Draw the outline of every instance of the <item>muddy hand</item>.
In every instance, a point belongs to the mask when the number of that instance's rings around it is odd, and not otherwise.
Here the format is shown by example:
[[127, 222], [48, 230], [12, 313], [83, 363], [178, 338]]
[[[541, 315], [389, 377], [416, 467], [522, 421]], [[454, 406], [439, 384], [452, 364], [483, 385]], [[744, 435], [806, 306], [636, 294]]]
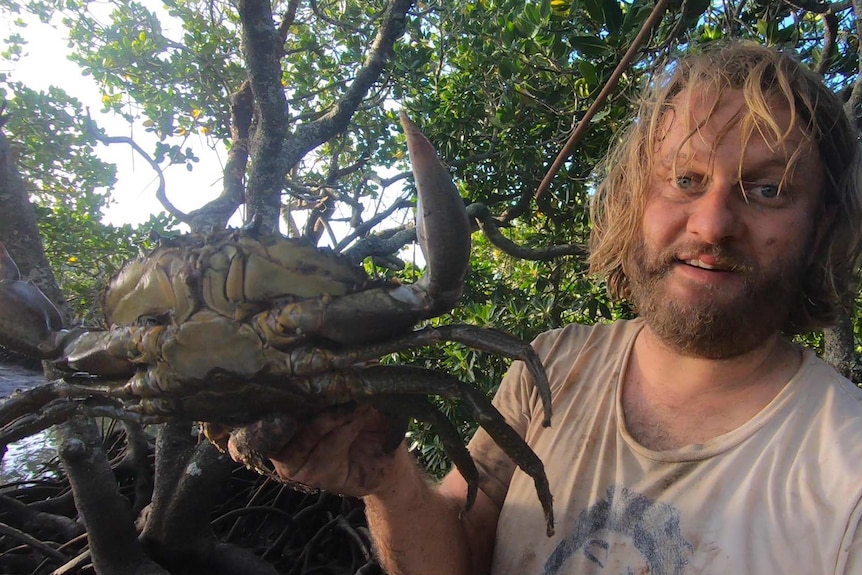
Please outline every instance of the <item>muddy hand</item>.
[[291, 419], [277, 414], [232, 432], [228, 447], [231, 456], [234, 460], [259, 468], [264, 459], [269, 459], [280, 479], [288, 482], [350, 496], [362, 496], [376, 492], [383, 484], [387, 471], [394, 461], [394, 454], [385, 452], [384, 446], [389, 436], [389, 426], [386, 417], [366, 404], [355, 407], [341, 406], [325, 411], [300, 427]]

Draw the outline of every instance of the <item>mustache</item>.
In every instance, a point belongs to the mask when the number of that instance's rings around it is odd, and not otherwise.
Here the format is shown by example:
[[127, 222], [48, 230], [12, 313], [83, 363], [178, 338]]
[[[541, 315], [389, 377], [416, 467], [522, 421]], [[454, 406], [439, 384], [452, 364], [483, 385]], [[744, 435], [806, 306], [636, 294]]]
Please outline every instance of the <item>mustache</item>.
[[654, 271], [668, 272], [675, 263], [693, 260], [699, 260], [708, 259], [711, 266], [722, 270], [743, 273], [750, 273], [756, 268], [747, 257], [737, 249], [731, 246], [719, 244], [710, 244], [699, 242], [685, 242], [687, 243], [672, 246], [659, 253], [654, 262]]

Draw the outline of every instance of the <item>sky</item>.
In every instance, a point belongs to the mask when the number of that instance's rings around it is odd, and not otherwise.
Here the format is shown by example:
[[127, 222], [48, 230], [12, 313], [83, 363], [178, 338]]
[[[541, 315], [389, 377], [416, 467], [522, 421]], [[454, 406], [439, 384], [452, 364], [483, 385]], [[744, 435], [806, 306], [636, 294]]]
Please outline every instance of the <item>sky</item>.
[[[0, 12], [0, 39], [16, 30], [29, 40], [24, 56], [16, 63], [0, 63], [10, 79], [22, 82], [33, 90], [46, 90], [51, 85], [58, 86], [90, 108], [90, 115], [108, 136], [125, 136], [133, 138], [141, 148], [150, 153], [158, 139], [141, 125], [131, 125], [123, 118], [112, 113], [102, 113], [101, 93], [92, 77], [82, 75], [80, 68], [68, 59], [67, 36], [65, 30], [40, 23], [34, 17], [23, 31], [15, 27], [8, 16]], [[104, 222], [113, 225], [129, 224], [136, 226], [147, 221], [151, 214], [166, 211], [156, 198], [159, 178], [146, 161], [126, 144], [98, 145], [96, 152], [105, 161], [117, 166], [117, 179], [112, 194], [114, 203], [104, 210]], [[169, 166], [164, 170], [167, 197], [177, 208], [187, 213], [221, 194], [223, 167], [227, 154], [222, 144], [215, 151], [201, 134], [193, 134], [183, 146], [192, 148], [199, 161], [189, 173], [184, 164]], [[400, 226], [413, 218], [412, 211], [399, 210], [379, 228]], [[401, 183], [383, 191], [381, 199], [386, 205], [404, 193]], [[421, 264], [425, 259], [409, 245], [402, 253], [407, 259]], [[172, 36], [170, 16], [160, 16], [164, 35]], [[350, 230], [345, 225], [333, 221], [334, 232], [338, 239]], [[379, 175], [385, 178], [394, 175], [398, 170], [377, 167]], [[241, 215], [235, 215], [228, 224], [237, 227], [242, 224]], [[150, 0], [150, 4], [158, 9], [161, 4], [158, 0]], [[328, 235], [320, 243], [332, 245]], [[369, 210], [374, 211], [373, 202], [369, 200]], [[175, 36], [182, 36], [177, 30]]]
[[[60, 29], [34, 21], [21, 33], [29, 42], [25, 49], [25, 56], [19, 61], [11, 64], [3, 63], [3, 70], [12, 80], [20, 81], [32, 89], [45, 91], [51, 84], [61, 88], [90, 108], [91, 116], [107, 135], [132, 137], [146, 151], [152, 150], [157, 138], [140, 126], [130, 125], [125, 119], [111, 113], [101, 114], [101, 96], [92, 77], [82, 75], [81, 70], [64, 55], [68, 53], [65, 33]], [[152, 213], [165, 211], [155, 196], [159, 178], [146, 161], [125, 144], [98, 145], [97, 153], [102, 160], [117, 165], [117, 179], [112, 196], [116, 202], [105, 210], [104, 222], [116, 225], [125, 224], [137, 225], [146, 221]], [[182, 165], [169, 166], [165, 171], [167, 197], [181, 210], [187, 212], [202, 205], [220, 193], [222, 186], [223, 161], [226, 156], [224, 149], [213, 150], [202, 135], [196, 133], [186, 143], [200, 159], [191, 173]], [[4, 37], [14, 28], [8, 18], [0, 13], [0, 34]], [[194, 194], [187, 193], [189, 189], [197, 190]]]

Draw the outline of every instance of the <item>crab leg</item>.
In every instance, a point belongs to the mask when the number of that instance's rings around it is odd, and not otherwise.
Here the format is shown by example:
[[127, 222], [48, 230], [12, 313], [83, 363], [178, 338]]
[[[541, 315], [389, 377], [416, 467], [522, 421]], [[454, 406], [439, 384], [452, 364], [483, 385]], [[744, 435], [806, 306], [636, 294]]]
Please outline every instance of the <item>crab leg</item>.
[[[421, 396], [413, 396], [409, 397], [395, 394], [375, 396], [370, 400], [373, 406], [390, 417], [400, 417], [407, 414], [430, 425], [441, 441], [447, 455], [466, 481], [468, 488], [464, 508], [466, 512], [474, 505], [477, 494], [479, 481], [479, 473], [473, 460], [463, 443], [457, 429], [444, 413], [426, 398]], [[398, 442], [405, 436], [402, 432]]]
[[[434, 394], [454, 399], [461, 398], [472, 411], [475, 419], [519, 468], [533, 479], [545, 517], [548, 537], [554, 534], [554, 523], [552, 497], [542, 461], [518, 433], [514, 431], [482, 392], [448, 374], [412, 366], [389, 365], [368, 367], [358, 371], [356, 381], [349, 382], [351, 399], [357, 399], [364, 394], [371, 400], [384, 389], [387, 395]], [[323, 383], [321, 391], [332, 393], [327, 383]], [[325, 376], [321, 376], [320, 382], [325, 382]], [[471, 477], [464, 476], [469, 481]]]
[[[551, 419], [551, 392], [546, 373], [536, 353], [528, 343], [500, 331], [463, 324], [429, 327], [376, 343], [335, 349], [329, 349], [313, 344], [298, 345], [283, 352], [265, 343], [265, 337], [242, 325], [211, 313], [206, 321], [190, 322], [177, 327], [115, 328], [109, 332], [85, 332], [64, 345], [67, 366], [82, 371], [94, 371], [90, 365], [97, 365], [100, 375], [117, 377], [133, 375], [133, 364], [169, 364], [172, 372], [162, 377], [148, 377], [152, 372], [140, 372], [132, 383], [138, 395], [154, 395], [166, 390], [172, 380], [186, 382], [191, 389], [202, 389], [210, 385], [210, 373], [217, 370], [240, 380], [266, 379], [290, 382], [293, 378], [310, 376], [346, 368], [403, 350], [434, 345], [449, 341], [461, 343], [472, 348], [523, 361], [532, 378], [544, 408], [544, 425], [549, 427]], [[233, 342], [231, 353], [213, 357], [199, 344], [208, 336]]]
[[450, 324], [448, 325], [427, 327], [400, 337], [373, 344], [333, 350], [312, 346], [303, 346], [281, 353], [271, 350], [268, 356], [270, 360], [266, 367], [268, 373], [285, 377], [306, 376], [332, 370], [341, 369], [403, 350], [434, 345], [449, 341], [461, 343], [472, 348], [523, 361], [532, 377], [542, 403], [544, 412], [543, 426], [549, 427], [551, 423], [552, 403], [550, 387], [544, 367], [531, 345], [504, 332], [465, 324]]
[[121, 402], [104, 394], [93, 393], [93, 390], [80, 388], [63, 380], [56, 380], [47, 384], [27, 390], [17, 392], [0, 402], [0, 453], [5, 452], [6, 445], [62, 422], [76, 415], [97, 416], [136, 421], [143, 423], [155, 423], [158, 418], [126, 410]]
[[537, 494], [545, 515], [547, 536], [551, 537], [554, 533], [553, 500], [548, 480], [541, 460], [523, 439], [511, 428], [489, 400], [478, 390], [456, 379], [461, 397], [473, 412], [480, 425], [492, 438], [499, 447], [528, 475], [533, 479]]

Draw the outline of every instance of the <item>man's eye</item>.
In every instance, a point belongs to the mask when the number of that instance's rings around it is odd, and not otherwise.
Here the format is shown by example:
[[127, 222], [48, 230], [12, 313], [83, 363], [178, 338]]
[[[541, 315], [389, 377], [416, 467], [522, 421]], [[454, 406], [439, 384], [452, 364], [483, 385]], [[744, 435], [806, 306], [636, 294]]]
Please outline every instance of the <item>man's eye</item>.
[[749, 186], [746, 193], [750, 196], [755, 196], [767, 199], [776, 198], [779, 194], [779, 188], [777, 185], [767, 184], [763, 184], [759, 185], [755, 185]]
[[692, 188], [694, 185], [694, 179], [690, 176], [678, 176], [676, 179], [676, 183], [679, 188], [684, 190]]

